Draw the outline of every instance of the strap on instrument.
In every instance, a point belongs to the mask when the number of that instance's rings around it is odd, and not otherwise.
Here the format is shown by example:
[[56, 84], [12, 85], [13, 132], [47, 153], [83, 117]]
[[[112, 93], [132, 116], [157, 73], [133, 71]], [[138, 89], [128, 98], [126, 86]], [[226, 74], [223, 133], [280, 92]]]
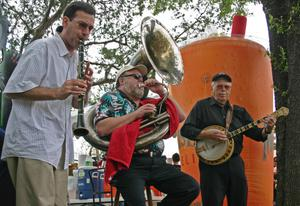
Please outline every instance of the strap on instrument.
[[229, 133], [229, 128], [232, 120], [233, 114], [233, 106], [231, 103], [230, 105], [226, 115], [226, 124], [225, 133], [227, 136], [228, 131]]

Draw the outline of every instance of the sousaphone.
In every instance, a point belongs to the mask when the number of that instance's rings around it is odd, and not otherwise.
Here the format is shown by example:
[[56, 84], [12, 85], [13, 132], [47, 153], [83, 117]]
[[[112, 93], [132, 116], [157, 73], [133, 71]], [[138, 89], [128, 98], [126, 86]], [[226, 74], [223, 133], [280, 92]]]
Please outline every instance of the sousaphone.
[[[130, 63], [131, 65], [144, 64], [149, 69], [154, 69], [159, 76], [168, 84], [179, 84], [183, 78], [183, 66], [181, 54], [179, 49], [175, 42], [165, 27], [157, 20], [152, 17], [146, 17], [142, 19], [140, 31], [141, 32], [142, 46], [131, 59]], [[158, 112], [154, 117], [143, 120], [141, 124], [140, 130], [147, 127], [151, 127], [151, 131], [140, 135], [137, 139], [135, 147], [136, 150], [141, 149], [163, 138], [169, 132], [169, 116], [167, 112], [162, 112], [161, 107], [162, 103], [167, 98], [167, 94], [161, 102]], [[95, 108], [91, 106], [84, 118], [86, 128], [89, 132], [88, 135], [84, 136], [85, 140], [98, 149], [107, 151], [109, 144], [109, 137], [99, 137], [95, 130], [93, 121], [95, 116]]]

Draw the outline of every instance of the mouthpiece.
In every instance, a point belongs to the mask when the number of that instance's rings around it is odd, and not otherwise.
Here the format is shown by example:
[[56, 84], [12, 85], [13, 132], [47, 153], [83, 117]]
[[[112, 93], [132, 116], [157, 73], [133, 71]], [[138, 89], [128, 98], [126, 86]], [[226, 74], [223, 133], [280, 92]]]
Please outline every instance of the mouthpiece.
[[[139, 88], [144, 87], [148, 87], [150, 86], [143, 84], [145, 83], [139, 83], [138, 86]], [[156, 82], [158, 83], [156, 83], [153, 85], [151, 86], [161, 85], [165, 87], [166, 87], [166, 85], [162, 83]]]

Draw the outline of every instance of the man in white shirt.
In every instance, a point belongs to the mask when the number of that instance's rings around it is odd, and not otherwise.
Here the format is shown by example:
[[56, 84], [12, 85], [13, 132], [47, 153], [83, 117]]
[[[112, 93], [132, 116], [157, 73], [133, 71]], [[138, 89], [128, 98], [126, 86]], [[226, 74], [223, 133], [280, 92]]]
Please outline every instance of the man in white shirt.
[[[19, 61], [5, 88], [4, 93], [12, 99], [12, 108], [6, 130], [4, 145], [2, 153], [2, 158], [7, 161], [10, 174], [16, 190], [16, 205], [42, 206], [47, 205], [67, 205], [67, 171], [68, 165], [73, 159], [73, 149], [71, 121], [71, 107], [77, 107], [77, 99], [79, 95], [90, 92], [92, 71], [87, 65], [85, 79], [77, 79], [77, 71], [78, 59], [77, 50], [81, 40], [87, 40], [94, 26], [95, 12], [94, 8], [88, 3], [77, 1], [69, 4], [64, 12], [62, 20], [62, 31], [51, 37], [34, 41], [26, 49]], [[84, 95], [86, 101], [88, 95]]]

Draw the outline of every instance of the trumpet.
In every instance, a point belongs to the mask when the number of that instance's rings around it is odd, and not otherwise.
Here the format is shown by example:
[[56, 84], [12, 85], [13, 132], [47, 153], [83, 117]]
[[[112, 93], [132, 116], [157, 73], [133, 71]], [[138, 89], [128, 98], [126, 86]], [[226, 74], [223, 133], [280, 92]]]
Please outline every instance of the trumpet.
[[[75, 129], [74, 127], [73, 134], [76, 136], [85, 136], [89, 134], [89, 131], [85, 128], [84, 119], [84, 95], [79, 95], [78, 98], [78, 105], [77, 124]], [[79, 79], [83, 79], [85, 73], [83, 68], [84, 66], [84, 44], [83, 40], [80, 40], [80, 42], [78, 52], [79, 57], [78, 72], [78, 77]]]

